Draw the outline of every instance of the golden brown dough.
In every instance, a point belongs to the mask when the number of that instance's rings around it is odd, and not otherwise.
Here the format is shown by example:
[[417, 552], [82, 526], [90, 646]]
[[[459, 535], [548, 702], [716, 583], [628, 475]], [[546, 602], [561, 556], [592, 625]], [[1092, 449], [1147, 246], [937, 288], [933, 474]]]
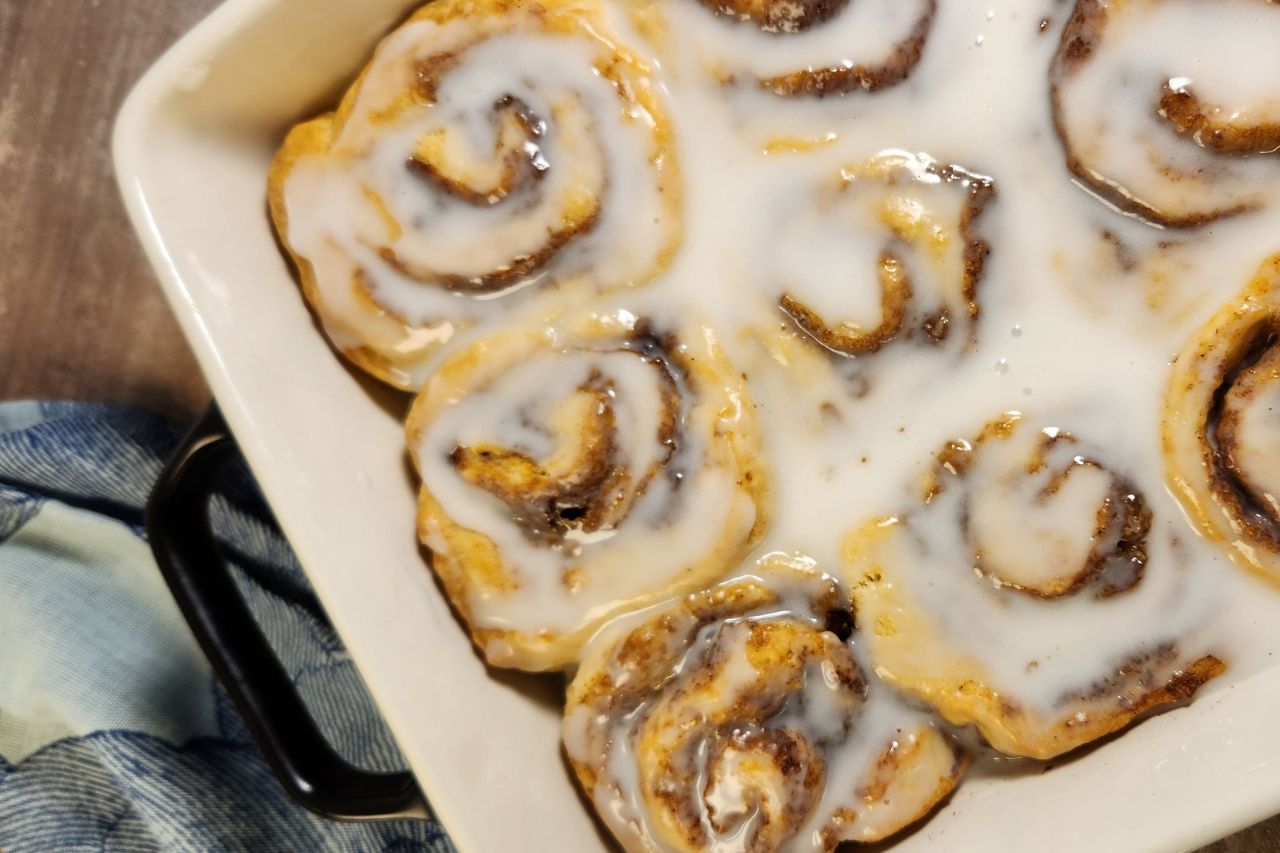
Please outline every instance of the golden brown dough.
[[[1273, 157], [1280, 149], [1280, 99], [1274, 98], [1242, 110], [1213, 103], [1195, 81], [1206, 45], [1218, 43], [1213, 27], [1220, 7], [1191, 0], [1078, 0], [1064, 28], [1050, 73], [1050, 96], [1054, 127], [1064, 147], [1068, 171], [1094, 194], [1119, 210], [1164, 228], [1193, 228], [1259, 208], [1265, 186], [1280, 182], [1280, 163]], [[1275, 27], [1280, 18], [1280, 7], [1272, 0], [1247, 0], [1258, 10], [1257, 27]], [[1134, 50], [1152, 54], [1161, 52], [1159, 64], [1125, 54]], [[1188, 34], [1203, 30], [1205, 42], [1190, 44]], [[1236, 62], [1242, 79], [1249, 80], [1250, 64]], [[1143, 108], [1125, 96], [1136, 88]], [[1199, 17], [1202, 26], [1190, 26]]]
[[[942, 449], [920, 492], [920, 505], [908, 512], [865, 524], [847, 542], [848, 574], [875, 674], [934, 708], [953, 725], [973, 725], [993, 747], [1005, 753], [1043, 759], [1063, 754], [1126, 726], [1146, 712], [1184, 700], [1227, 669], [1222, 660], [1197, 645], [1195, 602], [1186, 602], [1179, 577], [1185, 570], [1177, 540], [1154, 522], [1142, 491], [1103, 460], [1104, 455], [1080, 438], [1054, 426], [1036, 428], [1014, 413], [993, 420], [972, 440], [953, 440]], [[1085, 631], [1108, 652], [1096, 660], [1072, 655], [1068, 631]]]
[[1270, 257], [1237, 297], [1217, 312], [1187, 343], [1174, 364], [1166, 396], [1163, 437], [1168, 483], [1190, 517], [1205, 536], [1223, 544], [1233, 561], [1275, 584], [1280, 584], [1280, 433], [1275, 428], [1275, 411], [1280, 402], [1280, 257]]
[[648, 66], [610, 35], [593, 0], [439, 0], [423, 7], [381, 43], [369, 65], [347, 92], [337, 110], [293, 128], [275, 158], [269, 172], [268, 195], [275, 229], [296, 264], [305, 296], [335, 347], [361, 368], [398, 387], [415, 391], [426, 377], [428, 359], [460, 330], [539, 300], [580, 299], [585, 294], [648, 282], [666, 266], [681, 240], [680, 180], [668, 119]]
[[970, 759], [925, 717], [903, 709], [900, 716], [883, 716], [867, 711], [868, 692], [885, 688], [870, 684], [853, 656], [852, 614], [843, 589], [802, 560], [774, 556], [755, 568], [748, 577], [680, 598], [610, 624], [589, 643], [569, 691], [564, 727], [565, 746], [579, 781], [625, 849], [636, 851], [698, 851], [728, 847], [760, 853], [782, 849], [832, 849], [841, 841], [877, 842], [919, 819], [952, 790]]
[[477, 341], [445, 362], [417, 398], [407, 422], [408, 443], [421, 479], [419, 534], [433, 552], [433, 566], [487, 659], [496, 665], [538, 670], [569, 666], [590, 634], [611, 616], [712, 582], [743, 556], [765, 528], [769, 491], [748, 396], [708, 330], [692, 324], [681, 330], [657, 327], [624, 311], [606, 316], [590, 315], [549, 327], [504, 332]]

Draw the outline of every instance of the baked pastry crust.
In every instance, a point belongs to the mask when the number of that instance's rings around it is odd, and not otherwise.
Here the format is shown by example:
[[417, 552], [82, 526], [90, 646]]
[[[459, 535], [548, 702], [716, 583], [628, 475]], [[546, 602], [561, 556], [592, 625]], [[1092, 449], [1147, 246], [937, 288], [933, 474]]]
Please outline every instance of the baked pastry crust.
[[627, 0], [637, 29], [649, 36], [654, 48], [668, 64], [681, 51], [693, 58], [712, 79], [727, 86], [745, 86], [783, 98], [814, 98], [841, 97], [886, 90], [906, 82], [923, 58], [938, 11], [937, 0], [689, 0]]
[[[1078, 0], [1062, 33], [1050, 72], [1050, 98], [1054, 128], [1063, 145], [1068, 170], [1084, 187], [1117, 209], [1163, 228], [1194, 228], [1260, 208], [1268, 191], [1277, 187], [1274, 169], [1264, 161], [1280, 149], [1280, 98], [1244, 107], [1239, 102], [1229, 107], [1211, 103], [1197, 80], [1179, 75], [1199, 73], [1192, 54], [1178, 56], [1192, 33], [1203, 33], [1204, 44], [1220, 43], [1210, 34], [1214, 7], [1188, 0]], [[1122, 93], [1135, 91], [1148, 107], [1140, 110]], [[1172, 58], [1159, 57], [1151, 45], [1167, 46]], [[1274, 5], [1273, 0], [1257, 0], [1257, 6]], [[1243, 78], [1248, 64], [1237, 65]]]
[[[949, 442], [923, 486], [919, 508], [867, 523], [846, 544], [847, 572], [874, 671], [881, 678], [936, 709], [950, 724], [975, 726], [992, 747], [1007, 754], [1047, 760], [1123, 728], [1148, 711], [1191, 698], [1202, 685], [1226, 671], [1222, 659], [1197, 648], [1202, 639], [1181, 636], [1179, 611], [1178, 596], [1188, 596], [1180, 578], [1178, 545], [1153, 520], [1141, 490], [1102, 461], [1103, 455], [1070, 433], [1054, 428], [1034, 429], [1014, 413], [993, 420], [975, 439]], [[1094, 625], [1063, 658], [1061, 627]], [[1050, 696], [1035, 677], [1052, 667], [1056, 674]], [[1125, 618], [1123, 630], [1111, 620]]]
[[[268, 170], [268, 202], [276, 232], [296, 266], [303, 294], [335, 348], [359, 368], [399, 388], [415, 391], [426, 377], [432, 356], [459, 331], [538, 300], [561, 303], [615, 288], [645, 284], [667, 266], [681, 241], [681, 183], [669, 120], [648, 66], [610, 33], [592, 0], [438, 0], [419, 9], [385, 40], [335, 110], [292, 128]], [[500, 54], [506, 76], [474, 83], [472, 66], [491, 67]], [[492, 134], [492, 150], [475, 146], [484, 133]]]
[[709, 330], [694, 324], [681, 332], [660, 329], [626, 312], [587, 316], [551, 327], [510, 331], [479, 340], [445, 362], [416, 399], [406, 425], [409, 446], [422, 481], [418, 518], [420, 538], [432, 551], [434, 568], [486, 659], [494, 665], [539, 670], [571, 665], [584, 641], [611, 616], [713, 583], [740, 560], [766, 527], [769, 497], [768, 474], [762, 466], [751, 404], [740, 375], [733, 371]]
[[585, 792], [628, 851], [701, 851], [736, 843], [746, 850], [807, 849], [830, 850], [843, 841], [875, 842], [922, 818], [955, 787], [970, 758], [926, 718], [902, 708], [871, 707], [885, 687], [868, 683], [851, 651], [852, 612], [842, 588], [805, 561], [774, 555], [746, 577], [671, 601], [611, 623], [590, 641], [568, 693], [564, 731], [569, 760]]
[[1257, 274], [1231, 302], [1221, 307], [1189, 341], [1174, 363], [1169, 380], [1163, 424], [1163, 442], [1169, 487], [1199, 531], [1209, 539], [1222, 544], [1233, 562], [1274, 584], [1280, 585], [1280, 511], [1274, 502], [1280, 483], [1276, 482], [1273, 415], [1280, 378], [1276, 337], [1280, 334], [1280, 254], [1265, 260]]

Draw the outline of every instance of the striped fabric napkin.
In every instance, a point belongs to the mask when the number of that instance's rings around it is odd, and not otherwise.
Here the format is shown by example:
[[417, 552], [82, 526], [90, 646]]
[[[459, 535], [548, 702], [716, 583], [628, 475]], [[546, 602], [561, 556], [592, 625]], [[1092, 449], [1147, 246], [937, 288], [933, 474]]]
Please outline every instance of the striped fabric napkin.
[[[285, 797], [196, 645], [161, 579], [145, 540], [141, 517], [148, 491], [180, 435], [171, 424], [137, 411], [95, 404], [18, 402], [0, 404], [0, 849], [8, 853], [71, 850], [120, 851], [426, 851], [448, 853], [455, 850], [440, 825], [423, 821], [346, 824], [315, 817]], [[327, 737], [350, 762], [369, 769], [396, 770], [404, 764], [362, 684], [244, 468], [231, 471], [212, 508], [212, 519], [249, 603]]]

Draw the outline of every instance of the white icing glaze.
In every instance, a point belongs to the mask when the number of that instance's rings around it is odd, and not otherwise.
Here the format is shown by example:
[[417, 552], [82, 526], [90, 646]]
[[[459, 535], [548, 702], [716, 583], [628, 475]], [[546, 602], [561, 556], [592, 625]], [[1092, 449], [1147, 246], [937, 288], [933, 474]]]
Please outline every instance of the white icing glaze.
[[[1165, 487], [1160, 425], [1170, 359], [1207, 316], [1236, 293], [1266, 255], [1280, 247], [1280, 212], [1272, 201], [1253, 212], [1172, 236], [1115, 212], [1073, 183], [1051, 121], [1046, 73], [1070, 8], [1049, 2], [942, 3], [922, 62], [905, 84], [869, 95], [816, 102], [739, 96], [688, 68], [689, 57], [665, 57], [681, 74], [670, 78], [681, 157], [688, 176], [686, 243], [670, 275], [643, 296], [654, 313], [697, 311], [715, 317], [734, 362], [748, 373], [773, 477], [774, 515], [758, 552], [801, 551], [827, 566], [839, 565], [839, 538], [864, 521], [911, 507], [937, 450], [948, 440], [970, 437], [1000, 412], [1019, 410], [1039, 428], [1069, 429], [1144, 495], [1153, 520], [1144, 582], [1130, 594], [1099, 601], [1088, 594], [1049, 605], [1028, 599], [996, 604], [990, 584], [962, 571], [923, 589], [932, 612], [941, 613], [956, 649], [978, 654], [1004, 684], [1032, 707], [1051, 710], [1066, 691], [1089, 687], [1129, 656], [1171, 639], [1230, 662], [1226, 681], [1256, 671], [1279, 644], [1274, 595], [1231, 567], [1220, 548], [1196, 534]], [[992, 178], [998, 193], [983, 215], [981, 230], [993, 247], [976, 294], [980, 309], [975, 342], [957, 351], [895, 344], [871, 357], [835, 360], [807, 345], [776, 307], [779, 279], [786, 275], [831, 314], [874, 324], [880, 296], [871, 272], [884, 231], [860, 232], [818, 215], [822, 186], [888, 150], [923, 151], [942, 164], [959, 164]], [[1081, 551], [1078, 515], [1104, 486], [1091, 473], [1081, 477], [1038, 522]], [[1043, 545], [1031, 538], [1006, 542], [1028, 571]], [[636, 816], [635, 807], [600, 802], [615, 828]], [[1246, 93], [1254, 84], [1243, 76], [1213, 81], [1215, 91]], [[900, 701], [872, 699], [863, 715], [904, 713]], [[758, 330], [774, 328], [792, 335], [787, 346], [764, 345]], [[1146, 152], [1117, 140], [1109, 155], [1139, 162]], [[1155, 93], [1125, 91], [1128, 104], [1141, 111]], [[1261, 160], [1246, 167], [1280, 178], [1280, 162]], [[953, 215], [940, 198], [932, 202], [941, 220]], [[1256, 14], [1275, 21], [1280, 10], [1259, 5]], [[613, 755], [615, 774], [630, 759]], [[685, 16], [708, 14], [691, 3]]]
[[[537, 18], [511, 12], [499, 17], [412, 21], [382, 43], [325, 155], [302, 156], [284, 180], [288, 243], [296, 254], [313, 262], [319, 314], [339, 350], [368, 344], [403, 357], [423, 354], [391, 379], [407, 388], [417, 388], [429, 373], [424, 358], [460, 328], [509, 315], [517, 291], [539, 291], [590, 274], [587, 291], [644, 282], [658, 269], [679, 225], [669, 206], [679, 187], [664, 185], [657, 168], [673, 169], [660, 148], [661, 131], [629, 77], [631, 57], [619, 56], [583, 13], [577, 34], [543, 30]], [[414, 174], [413, 159], [482, 198], [458, 197], [420, 168]], [[430, 103], [413, 94], [425, 74], [434, 82]], [[550, 256], [521, 273], [523, 259], [540, 257], [550, 249]], [[388, 314], [403, 326], [389, 330]]]
[[[1186, 663], [1214, 649], [1219, 639], [1209, 629], [1210, 617], [1221, 603], [1216, 577], [1189, 564], [1182, 540], [1189, 538], [1181, 519], [1164, 513], [1136, 543], [1142, 550], [1141, 565], [1103, 565], [1095, 578], [1047, 600], [1003, 587], [1017, 584], [1035, 587], [1057, 579], [1067, 580], [1083, 570], [1094, 547], [1114, 552], [1116, 533], [1097, 534], [1099, 511], [1110, 490], [1118, 490], [1117, 499], [1133, 495], [1125, 469], [1118, 470], [1105, 450], [1085, 441], [1053, 445], [1045, 468], [1030, 475], [1026, 469], [1045, 430], [1058, 436], [1058, 428], [1019, 422], [1010, 438], [986, 440], [974, 447], [972, 463], [961, 476], [944, 475], [942, 490], [925, 507], [905, 509], [897, 544], [873, 553], [888, 579], [924, 613], [952, 651], [980, 661], [1000, 695], [1049, 718], [1062, 712], [1064, 695], [1093, 687], [1132, 657], [1172, 643]], [[1067, 475], [1053, 494], [1044, 492], [1062, 471]], [[1102, 588], [1112, 582], [1124, 589], [1110, 593]], [[1144, 506], [1148, 497], [1142, 492], [1137, 501]]]
[[658, 50], [687, 58], [686, 72], [721, 77], [733, 75], [763, 80], [799, 71], [826, 68], [876, 67], [892, 61], [895, 46], [908, 39], [917, 28], [925, 25], [934, 5], [933, 0], [851, 0], [835, 3], [837, 10], [832, 18], [795, 32], [796, 22], [802, 18], [804, 3], [795, 2], [786, 10], [794, 14], [765, 29], [739, 11], [713, 12], [711, 8], [722, 4], [663, 0], [655, 3], [635, 2], [635, 6], [655, 8], [668, 22], [671, 34], [658, 45]]
[[1180, 137], [1162, 116], [1161, 95], [1164, 89], [1199, 96], [1214, 119], [1241, 123], [1276, 122], [1280, 112], [1280, 55], [1274, 47], [1280, 42], [1280, 20], [1268, 0], [1229, 0], [1216, 4], [1211, 15], [1195, 0], [1094, 0], [1084, 5], [1092, 9], [1102, 34], [1089, 55], [1057, 78], [1061, 125], [1084, 169], [1095, 177], [1104, 196], [1108, 189], [1173, 219], [1195, 219], [1255, 205], [1280, 189], [1274, 159], [1265, 155], [1280, 147], [1280, 136], [1252, 157], [1221, 155], [1203, 150], [1195, 133]]
[[[478, 341], [429, 381], [409, 418], [411, 448], [430, 508], [422, 517], [420, 533], [439, 558], [458, 563], [460, 577], [478, 571], [476, 549], [455, 539], [456, 530], [483, 537], [504, 580], [469, 584], [462, 603], [474, 629], [574, 637], [621, 608], [708, 584], [736, 564], [750, 545], [760, 515], [753, 496], [767, 487], [757, 479], [753, 422], [736, 375], [725, 372], [718, 349], [701, 324], [651, 328], [626, 311], [578, 324]], [[483, 643], [493, 663], [510, 663], [505, 638]], [[576, 650], [568, 647], [542, 659], [540, 666], [563, 666]], [[654, 556], [654, 541], [661, 541], [661, 558]]]
[[[1184, 627], [1202, 619], [1233, 668], [1248, 671], [1280, 640], [1266, 612], [1273, 600], [1229, 566], [1218, 547], [1198, 537], [1166, 490], [1159, 428], [1170, 360], [1205, 318], [1240, 289], [1266, 255], [1279, 247], [1280, 210], [1273, 206], [1172, 237], [1110, 210], [1072, 183], [1050, 120], [1047, 75], [1025, 69], [1047, 69], [1068, 11], [1056, 3], [942, 3], [923, 61], [906, 84], [865, 97], [782, 103], [746, 116], [714, 81], [682, 79], [671, 86], [682, 159], [690, 180], [708, 189], [687, 192], [686, 243], [671, 273], [643, 296], [656, 314], [696, 311], [715, 317], [734, 363], [748, 374], [773, 477], [774, 513], [759, 551], [802, 551], [823, 565], [838, 566], [840, 538], [861, 522], [908, 508], [938, 449], [948, 440], [972, 436], [999, 412], [1018, 410], [1044, 427], [1066, 428], [1097, 449], [1148, 498], [1158, 542], [1177, 536], [1184, 558], [1174, 567], [1163, 544], [1151, 558], [1148, 601], [1177, 601]], [[862, 276], [862, 294], [834, 295], [820, 283], [858, 281], [849, 266], [870, 259], [884, 234], [846, 234], [842, 247], [807, 250], [791, 219], [798, 197], [841, 173], [891, 149], [925, 151], [940, 163], [958, 163], [993, 178], [997, 194], [983, 215], [982, 231], [993, 247], [976, 295], [980, 306], [976, 342], [962, 352], [895, 345], [869, 358], [831, 359], [802, 344], [776, 351], [762, 345], [757, 334], [732, 335], [732, 328], [792, 328], [775, 304], [778, 285], [766, 269], [811, 270], [804, 286], [838, 310], [873, 317], [878, 297], [873, 275]], [[1109, 640], [1111, 617], [1081, 604], [1070, 631], [1082, 662]], [[1021, 674], [1027, 660], [1009, 650], [1004, 668], [1054, 693], [1047, 670]], [[812, 149], [796, 152], [769, 145], [778, 140], [818, 141]], [[1143, 632], [1141, 620], [1119, 631], [1135, 643]], [[850, 368], [866, 377], [851, 383]], [[829, 221], [814, 226], [830, 234]]]
[[[1171, 360], [1200, 325], [1238, 292], [1266, 256], [1280, 249], [1280, 160], [1216, 155], [1173, 133], [1154, 110], [1163, 83], [1184, 77], [1206, 101], [1247, 120], [1275, 117], [1280, 6], [1252, 0], [1132, 0], [1116, 28], [1062, 92], [1068, 135], [1108, 178], [1174, 205], [1255, 203], [1255, 210], [1174, 233], [1121, 214], [1075, 183], [1053, 124], [1048, 73], [1071, 5], [1049, 0], [943, 0], [920, 61], [905, 82], [880, 90], [824, 99], [788, 98], [722, 80], [724, 72], [766, 76], [820, 63], [865, 63], [882, 57], [924, 6], [916, 2], [851, 1], [837, 19], [808, 32], [768, 34], [716, 15], [693, 0], [661, 0], [666, 35], [630, 3], [612, 3], [603, 11], [631, 47], [650, 44], [656, 83], [669, 103], [685, 186], [682, 247], [668, 271], [652, 284], [578, 306], [600, 317], [626, 311], [669, 329], [705, 317], [750, 388], [771, 484], [771, 518], [754, 555], [798, 552], [834, 573], [846, 535], [871, 519], [910, 511], [943, 443], [971, 437], [1001, 412], [1020, 411], [1033, 430], [1065, 429], [1143, 496], [1152, 519], [1143, 581], [1129, 593], [1100, 600], [1087, 593], [1049, 602], [1001, 593], [971, 571], [945, 499], [923, 524], [922, 560], [906, 565], [914, 592], [957, 652], [979, 658], [998, 683], [1029, 706], [1049, 712], [1065, 692], [1093, 684], [1128, 655], [1171, 640], [1229, 662], [1228, 681], [1261, 669], [1280, 642], [1275, 593], [1230, 565], [1219, 544], [1200, 538], [1166, 488], [1160, 423]], [[998, 193], [982, 215], [981, 232], [992, 248], [978, 286], [973, 334], [941, 348], [896, 341], [873, 355], [842, 358], [815, 345], [777, 306], [781, 291], [795, 289], [823, 315], [867, 326], [882, 318], [875, 266], [887, 236], [866, 210], [823, 207], [823, 191], [885, 152], [912, 152], [991, 177]], [[550, 592], [564, 554], [531, 547], [498, 504], [476, 497], [442, 461], [459, 437], [549, 453], [546, 425], [530, 428], [510, 413], [523, 410], [535, 424], [595, 366], [606, 367], [626, 387], [624, 436], [633, 473], [652, 457], [651, 386], [607, 353], [573, 351], [560, 358], [534, 357], [499, 380], [488, 398], [461, 397], [423, 449], [424, 473], [451, 515], [501, 544], [535, 569], [524, 599], [472, 602], [490, 626], [569, 627], [576, 611]], [[1027, 572], [1007, 579], [1029, 586], [1053, 580], [1055, 562], [1089, 552], [1091, 513], [1110, 480], [1083, 468], [1050, 505], [1025, 507], [1028, 485], [982, 495], [973, 518], [983, 539], [997, 541], [994, 559]], [[701, 474], [685, 486], [688, 508], [675, 520], [637, 504], [634, 529], [582, 544], [608, 568], [590, 608], [606, 607], [656, 568], [677, 567], [713, 525], [733, 484]], [[614, 99], [567, 45], [551, 72], [542, 67], [544, 47], [511, 37], [499, 60], [474, 72], [481, 107], [527, 67], [551, 97], [564, 83]], [[633, 744], [617, 736], [608, 741], [606, 774], [618, 787], [593, 791], [605, 823], [634, 849], [663, 849], [648, 831]], [[625, 242], [651, 246], [649, 174], [619, 133], [604, 151], [608, 192], [640, 192], [643, 215], [616, 225]], [[792, 849], [822, 849], [820, 833], [843, 793], [866, 769], [876, 737], [836, 751], [820, 804], [791, 842]], [[857, 730], [877, 733], [930, 725], [929, 719], [879, 682], [855, 638], [854, 654], [870, 683]], [[1206, 193], [1165, 192], [1150, 166], [1153, 151], [1188, 169], [1213, 158], [1215, 183]], [[577, 706], [565, 718], [565, 748], [579, 761], [602, 753], [593, 733], [618, 724]], [[1258, 456], [1247, 463], [1268, 485], [1280, 481], [1270, 456], [1275, 422], [1255, 406], [1242, 427]], [[956, 222], [957, 197], [922, 190], [913, 196], [942, 223]], [[726, 814], [741, 806], [742, 790], [725, 777], [713, 789], [710, 806]], [[492, 124], [463, 111], [460, 126], [478, 151], [491, 144]], [[1045, 535], [1000, 537], [1010, 516]], [[643, 610], [604, 629], [610, 638], [653, 615]], [[580, 180], [596, 182], [591, 149], [583, 148]], [[520, 94], [552, 111], [540, 84]], [[812, 707], [837, 707], [814, 682]], [[458, 335], [454, 353], [493, 327]], [[808, 724], [826, 732], [824, 711]], [[845, 834], [866, 837], [856, 823]]]
[[[567, 755], [595, 778], [593, 797], [608, 826], [630, 851], [682, 851], [825, 850], [841, 840], [875, 841], [918, 819], [948, 790], [965, 764], [929, 717], [903, 704], [888, 688], [862, 678], [866, 664], [856, 646], [825, 630], [826, 608], [845, 609], [836, 584], [803, 558], [776, 554], [762, 560], [757, 573], [718, 587], [703, 598], [669, 602], [614, 620], [591, 641], [572, 687], [563, 730]], [[783, 759], [768, 746], [791, 743]], [[745, 601], [735, 599], [733, 590], [746, 587]], [[755, 653], [768, 663], [761, 670], [753, 660]]]

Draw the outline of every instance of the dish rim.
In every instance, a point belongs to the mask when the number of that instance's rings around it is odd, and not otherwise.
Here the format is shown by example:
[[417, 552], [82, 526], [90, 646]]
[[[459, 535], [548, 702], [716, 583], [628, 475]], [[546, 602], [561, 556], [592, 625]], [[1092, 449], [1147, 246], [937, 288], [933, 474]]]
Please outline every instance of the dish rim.
[[[164, 224], [154, 216], [144, 177], [141, 140], [147, 126], [168, 99], [187, 92], [187, 81], [248, 24], [285, 0], [226, 0], [170, 48], [149, 69], [137, 83], [119, 111], [112, 137], [113, 162], [129, 218], [218, 404], [270, 502], [274, 478], [288, 474], [271, 465], [252, 425], [253, 402], [239, 393], [236, 379], [222, 354], [226, 343], [213, 336], [173, 256], [182, 248], [166, 240]], [[1196, 705], [1171, 713], [1176, 719], [1165, 721], [1171, 746], [1184, 730], [1227, 724], [1235, 735], [1254, 737], [1271, 748], [1248, 750], [1249, 764], [1238, 761], [1215, 767], [1219, 776], [1248, 777], [1253, 786], [1229, 792], [1207, 783], [1169, 783], [1170, 773], [1158, 775], [1163, 760], [1151, 769], [1152, 780], [1161, 779], [1164, 794], [1173, 798], [1158, 807], [1143, 801], [1130, 813], [1126, 824], [1112, 823], [1110, 836], [1094, 838], [1098, 850], [1130, 850], [1136, 843], [1152, 849], [1190, 850], [1265, 819], [1280, 810], [1280, 735], [1263, 738], [1269, 730], [1261, 713], [1248, 720], [1250, 704], [1266, 706], [1268, 696], [1280, 695], [1279, 665], [1238, 682], [1228, 682]], [[450, 785], [447, 768], [411, 766], [434, 812], [460, 850], [481, 850], [458, 805], [462, 786]], [[323, 574], [315, 572], [299, 557], [328, 613], [342, 613], [342, 602], [331, 593]], [[402, 745], [413, 736], [387, 717], [394, 736]], [[366, 664], [358, 645], [350, 647], [358, 670], [365, 671]], [[927, 824], [904, 840], [905, 846], [927, 834]], [[380, 708], [384, 705], [371, 683], [370, 691]], [[403, 0], [405, 10], [420, 4], [415, 0]], [[1235, 744], [1228, 735], [1222, 742]], [[1197, 710], [1193, 717], [1183, 710]], [[1262, 773], [1270, 766], [1277, 772]]]

